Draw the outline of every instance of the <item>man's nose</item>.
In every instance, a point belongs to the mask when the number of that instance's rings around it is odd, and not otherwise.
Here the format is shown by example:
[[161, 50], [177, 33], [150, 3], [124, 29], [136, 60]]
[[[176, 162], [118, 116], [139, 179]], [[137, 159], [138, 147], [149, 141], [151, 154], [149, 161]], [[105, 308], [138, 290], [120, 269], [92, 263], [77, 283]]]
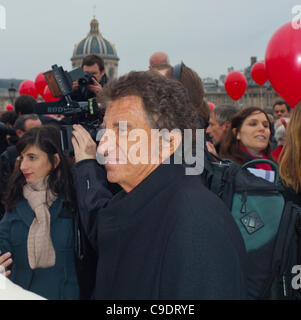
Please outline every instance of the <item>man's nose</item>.
[[101, 139], [99, 142], [97, 149], [97, 152], [102, 155], [107, 156], [108, 152], [108, 149], [104, 141], [104, 139]]

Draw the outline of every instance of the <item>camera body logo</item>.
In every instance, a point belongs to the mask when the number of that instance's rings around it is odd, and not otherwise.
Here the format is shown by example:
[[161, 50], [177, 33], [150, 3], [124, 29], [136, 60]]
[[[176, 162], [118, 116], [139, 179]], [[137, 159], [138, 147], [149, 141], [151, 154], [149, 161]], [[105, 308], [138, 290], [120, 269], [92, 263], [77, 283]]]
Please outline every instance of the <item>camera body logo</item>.
[[6, 10], [4, 6], [0, 4], [0, 30], [5, 30], [6, 28]]

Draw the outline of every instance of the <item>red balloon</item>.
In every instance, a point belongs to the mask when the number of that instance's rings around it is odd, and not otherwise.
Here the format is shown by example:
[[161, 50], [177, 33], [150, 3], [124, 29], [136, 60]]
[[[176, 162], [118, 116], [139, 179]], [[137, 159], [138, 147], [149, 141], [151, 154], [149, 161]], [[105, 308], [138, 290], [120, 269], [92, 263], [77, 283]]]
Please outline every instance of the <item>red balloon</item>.
[[244, 74], [240, 72], [236, 71], [233, 71], [228, 74], [225, 80], [225, 89], [229, 96], [234, 100], [239, 100], [244, 94], [247, 88], [247, 80]]
[[35, 87], [35, 85], [33, 81], [29, 80], [25, 80], [20, 84], [19, 89], [19, 94], [22, 95], [29, 95], [37, 99], [38, 95], [38, 93]]
[[44, 92], [44, 90], [47, 85], [47, 83], [44, 77], [43, 72], [42, 72], [38, 74], [35, 79], [35, 87], [39, 94], [42, 96]]
[[251, 70], [251, 74], [252, 78], [258, 85], [261, 85], [265, 84], [268, 79], [265, 67], [265, 64], [262, 62], [257, 62], [252, 66]]
[[11, 104], [9, 104], [6, 106], [6, 110], [9, 111], [13, 111], [14, 109], [13, 105]]
[[301, 78], [301, 29], [294, 29], [290, 21], [278, 29], [273, 35], [269, 41], [265, 55], [265, 65], [269, 81], [274, 89], [293, 109], [297, 103], [301, 100], [301, 92], [300, 88]]
[[207, 103], [209, 106], [211, 112], [216, 106], [211, 102], [207, 102]]
[[53, 102], [58, 100], [61, 98], [55, 98], [51, 92], [47, 84], [45, 88], [42, 96], [46, 102], [51, 102], [51, 101]]

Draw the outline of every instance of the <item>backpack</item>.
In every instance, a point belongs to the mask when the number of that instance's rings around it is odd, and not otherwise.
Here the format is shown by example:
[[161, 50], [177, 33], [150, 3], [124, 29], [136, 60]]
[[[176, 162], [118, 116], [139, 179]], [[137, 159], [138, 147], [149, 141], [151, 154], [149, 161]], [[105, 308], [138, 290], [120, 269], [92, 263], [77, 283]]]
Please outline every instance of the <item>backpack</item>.
[[[301, 264], [301, 226], [300, 222], [301, 209], [291, 202], [286, 202], [283, 194], [284, 190], [279, 181], [279, 172], [277, 164], [269, 160], [262, 159], [250, 161], [241, 166], [229, 160], [212, 161], [212, 156], [205, 153], [204, 179], [207, 187], [221, 198], [230, 210], [243, 238], [248, 256], [247, 274], [248, 280], [248, 291], [250, 298], [257, 299], [301, 299], [301, 290], [297, 290], [292, 287], [293, 276], [292, 271], [293, 266]], [[274, 183], [270, 182], [251, 173], [247, 169], [259, 163], [266, 163], [272, 166], [275, 173]]]

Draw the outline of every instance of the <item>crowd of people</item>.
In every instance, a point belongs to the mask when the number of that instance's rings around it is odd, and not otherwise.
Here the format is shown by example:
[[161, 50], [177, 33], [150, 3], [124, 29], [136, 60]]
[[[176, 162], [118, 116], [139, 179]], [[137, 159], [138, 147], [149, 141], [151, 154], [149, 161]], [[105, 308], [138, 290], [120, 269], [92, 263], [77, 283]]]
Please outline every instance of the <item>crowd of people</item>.
[[[217, 160], [230, 160], [240, 165], [254, 159], [268, 159], [278, 164], [286, 199], [301, 206], [301, 176], [300, 172], [301, 152], [301, 102], [292, 110], [284, 100], [274, 102], [271, 114], [256, 106], [245, 106], [241, 109], [233, 105], [220, 105], [211, 111], [204, 97], [203, 83], [197, 73], [182, 62], [174, 67], [170, 65], [168, 55], [158, 51], [149, 58], [149, 70], [132, 72], [113, 80], [107, 79], [102, 58], [93, 55], [84, 59], [82, 68], [94, 76], [93, 84], [88, 85], [91, 94], [99, 103], [103, 117], [99, 126], [100, 138], [95, 141], [83, 125], [73, 123], [72, 154], [63, 153], [60, 128], [65, 122], [45, 115], [39, 116], [33, 113], [37, 102], [31, 96], [20, 96], [15, 103], [14, 111], [1, 113], [0, 121], [15, 130], [15, 135], [1, 134], [0, 181], [1, 210], [0, 215], [0, 266], [4, 276], [14, 283], [13, 290], [29, 291], [42, 298], [54, 300], [99, 299], [129, 300], [174, 299], [249, 299], [247, 275], [248, 258], [241, 234], [228, 208], [218, 196], [208, 189], [201, 174], [189, 175], [186, 170], [191, 163], [178, 163], [176, 155], [187, 141], [183, 139], [186, 131], [190, 129], [192, 142], [196, 141], [196, 131], [205, 131], [203, 144], [194, 144], [193, 149], [204, 148]], [[72, 99], [79, 99], [78, 84], [74, 82]], [[256, 169], [273, 171], [269, 164], [256, 164]]]

